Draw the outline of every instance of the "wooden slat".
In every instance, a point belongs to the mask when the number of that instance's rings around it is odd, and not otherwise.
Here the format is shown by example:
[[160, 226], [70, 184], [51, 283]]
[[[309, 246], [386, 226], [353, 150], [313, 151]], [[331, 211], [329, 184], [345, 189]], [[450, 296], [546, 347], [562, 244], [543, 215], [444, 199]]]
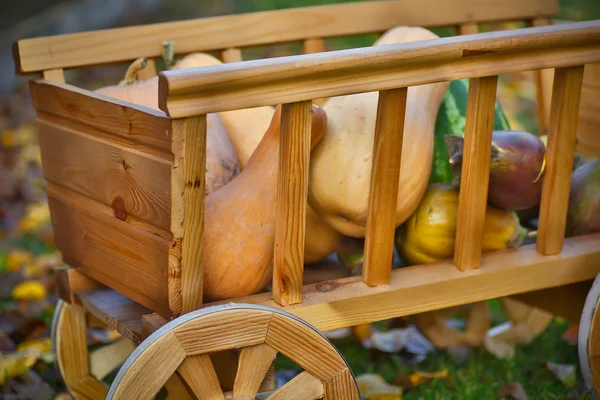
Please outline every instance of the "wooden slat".
[[97, 201], [113, 209], [113, 217], [123, 221], [127, 220], [130, 215], [160, 229], [168, 231], [171, 223], [170, 214], [171, 201], [170, 196], [171, 162], [161, 159], [148, 156], [122, 145], [111, 143], [93, 136], [93, 131], [87, 132], [68, 128], [53, 121], [47, 121], [41, 114], [38, 118], [38, 132], [44, 176], [46, 180], [59, 184], [77, 193]]
[[585, 65], [583, 80], [577, 135], [578, 142], [576, 146], [577, 151], [585, 155], [600, 156], [600, 135], [597, 134], [597, 126], [600, 126], [600, 63]]
[[49, 81], [51, 81], [57, 83], [65, 83], [64, 72], [62, 68], [58, 68], [58, 69], [45, 70], [42, 75], [43, 79]]
[[228, 49], [227, 49], [222, 52], [222, 56], [223, 62], [229, 63], [230, 62], [238, 62], [243, 60], [242, 57], [242, 53], [240, 49], [238, 48], [230, 48]]
[[324, 394], [323, 389], [323, 385], [321, 381], [305, 371], [298, 375], [281, 387], [266, 400], [313, 400], [321, 398]]
[[479, 32], [479, 27], [477, 23], [466, 23], [459, 25], [459, 34], [462, 35], [475, 34]]
[[497, 76], [471, 79], [469, 87], [464, 138], [464, 154], [461, 175], [454, 262], [459, 270], [474, 269], [479, 268], [481, 260], [486, 211], [491, 159], [491, 147], [494, 118], [494, 109], [496, 98]]
[[[553, 69], [543, 69], [539, 70], [533, 71], [536, 89], [536, 102], [539, 131], [541, 135], [547, 135], [548, 131], [550, 115], [550, 106], [552, 93]], [[551, 25], [549, 18], [545, 17], [539, 17], [528, 21], [528, 26], [535, 27]]]
[[140, 57], [162, 57], [160, 44], [166, 36], [177, 43], [176, 54], [294, 41], [304, 39], [308, 32], [315, 37], [331, 37], [384, 31], [396, 25], [436, 26], [455, 25], [470, 21], [513, 20], [529, 18], [533, 16], [551, 16], [558, 13], [558, 0], [489, 0], [484, 2], [476, 0], [454, 0], [441, 3], [437, 0], [396, 0], [392, 1], [373, 1], [269, 11], [113, 29], [20, 40], [14, 47], [16, 70], [21, 73], [40, 71], [53, 68], [64, 68], [130, 61]]
[[178, 368], [179, 373], [185, 381], [187, 385], [192, 391], [195, 394], [196, 398], [208, 400], [224, 400], [224, 396], [220, 386], [218, 378], [209, 356], [205, 354], [198, 355], [187, 357]]
[[69, 304], [73, 304], [76, 300], [75, 295], [76, 291], [95, 289], [105, 287], [102, 284], [90, 278], [81, 272], [69, 266], [61, 266], [54, 268], [54, 275], [57, 286], [58, 297]]
[[360, 400], [360, 398], [355, 381], [349, 369], [345, 369], [324, 384], [324, 395], [326, 399], [337, 400]]
[[[514, 249], [485, 253], [482, 260], [482, 268], [476, 271], [458, 271], [450, 260], [418, 266], [411, 266], [392, 270], [389, 286], [371, 287], [362, 282], [362, 277], [352, 277], [304, 286], [302, 304], [286, 306], [284, 310], [301, 318], [321, 331], [331, 330], [381, 320], [466, 304], [593, 279], [600, 271], [600, 233], [565, 239], [565, 246], [561, 254], [550, 257], [540, 255], [533, 244]], [[237, 299], [241, 303], [252, 303], [281, 308], [271, 297], [270, 292]]]
[[33, 106], [36, 110], [58, 115], [85, 124], [114, 135], [146, 145], [158, 147], [171, 151], [171, 121], [162, 112], [148, 108], [127, 103], [66, 84], [60, 84], [39, 80], [31, 80], [30, 85]]
[[81, 291], [76, 294], [78, 300], [85, 308], [89, 312], [102, 321], [108, 326], [118, 331], [121, 335], [137, 344], [141, 343], [142, 337], [142, 328], [141, 319], [143, 315], [152, 313], [151, 311], [130, 299], [111, 289], [107, 288], [89, 291]]
[[302, 46], [302, 51], [304, 54], [308, 54], [317, 53], [325, 51], [325, 47], [323, 39], [317, 38], [310, 38], [305, 40], [304, 39]]
[[183, 129], [185, 137], [184, 180], [184, 214], [181, 259], [181, 284], [182, 312], [187, 313], [200, 307], [203, 299], [203, 267], [202, 263], [203, 253], [204, 210], [205, 188], [206, 150], [206, 115], [185, 119]]
[[103, 399], [106, 395], [108, 391], [108, 386], [104, 383], [100, 382], [92, 377], [86, 377], [75, 384], [69, 387], [69, 391], [74, 395], [76, 399], [92, 400]]
[[274, 299], [279, 303], [283, 305], [295, 304], [301, 301], [304, 263], [305, 231], [311, 140], [311, 101], [292, 104], [283, 104], [281, 114], [280, 154], [279, 161], [275, 231], [275, 241], [272, 295]]
[[66, 263], [83, 271], [88, 276], [122, 293], [164, 316], [170, 316], [172, 311], [168, 308], [167, 289], [167, 269], [169, 242], [130, 225], [124, 222], [89, 209], [84, 208], [59, 192], [55, 191], [49, 194], [48, 200], [53, 224], [56, 246], [63, 254]]
[[392, 265], [394, 246], [394, 238], [401, 158], [407, 95], [407, 87], [388, 91], [379, 92], [373, 152], [373, 164], [371, 175], [364, 260], [362, 275], [364, 280], [368, 285], [375, 286], [388, 283], [390, 276]]
[[592, 281], [584, 281], [578, 283], [535, 291], [518, 294], [510, 297], [532, 306], [539, 308], [566, 319], [573, 323], [579, 323], [587, 294], [592, 285]]
[[581, 89], [584, 67], [555, 69], [550, 119], [550, 127], [546, 149], [547, 166], [545, 170], [541, 196], [537, 245], [537, 250], [544, 255], [551, 255], [559, 253], [563, 246], [569, 197], [569, 190], [573, 165], [578, 116], [581, 93]]
[[165, 71], [159, 77], [159, 107], [173, 117], [283, 103], [290, 103], [318, 98], [412, 86], [448, 80], [489, 76], [542, 68], [571, 66], [600, 61], [600, 21], [587, 21], [578, 23], [483, 33], [372, 47], [250, 61], [241, 65], [225, 64], [212, 68]]
[[265, 343], [242, 348], [239, 359], [238, 369], [234, 384], [233, 395], [236, 398], [247, 398], [251, 399], [255, 398], [268, 370], [274, 361], [277, 351]]

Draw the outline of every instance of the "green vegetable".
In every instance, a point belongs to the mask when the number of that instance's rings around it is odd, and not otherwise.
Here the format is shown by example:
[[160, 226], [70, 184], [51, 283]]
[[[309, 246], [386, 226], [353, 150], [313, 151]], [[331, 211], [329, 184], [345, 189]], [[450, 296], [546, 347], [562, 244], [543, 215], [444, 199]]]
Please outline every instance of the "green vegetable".
[[[429, 183], [452, 183], [453, 177], [448, 160], [449, 158], [447, 149], [443, 137], [449, 134], [458, 135], [464, 135], [468, 93], [468, 79], [452, 81], [439, 108], [436, 120], [434, 135], [434, 149], [432, 169]], [[494, 130], [510, 130], [510, 126], [506, 117], [498, 102], [496, 100], [495, 109]]]

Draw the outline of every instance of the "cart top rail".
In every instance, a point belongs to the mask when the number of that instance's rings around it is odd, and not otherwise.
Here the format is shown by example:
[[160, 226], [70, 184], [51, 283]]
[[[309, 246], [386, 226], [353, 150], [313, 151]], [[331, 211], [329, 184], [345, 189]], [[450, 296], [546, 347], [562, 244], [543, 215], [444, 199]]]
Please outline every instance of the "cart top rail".
[[232, 63], [221, 65], [160, 72], [159, 82], [159, 107], [171, 117], [185, 117], [194, 115], [267, 105], [311, 100], [317, 98], [420, 85], [442, 81], [495, 75], [522, 71], [583, 65], [600, 61], [600, 21], [589, 21], [550, 26], [484, 33], [373, 47]]
[[444, 0], [379, 0], [353, 2], [338, 4], [249, 13], [101, 30], [36, 38], [23, 39], [15, 43], [14, 48], [17, 74], [39, 73], [43, 70], [112, 64], [130, 61], [140, 57], [157, 58], [162, 55], [161, 41], [171, 40], [176, 42], [176, 55], [198, 52], [289, 42], [306, 39], [307, 37], [320, 38], [383, 32], [394, 26], [403, 25], [438, 27], [469, 23], [518, 20], [549, 17], [558, 14], [558, 0]]

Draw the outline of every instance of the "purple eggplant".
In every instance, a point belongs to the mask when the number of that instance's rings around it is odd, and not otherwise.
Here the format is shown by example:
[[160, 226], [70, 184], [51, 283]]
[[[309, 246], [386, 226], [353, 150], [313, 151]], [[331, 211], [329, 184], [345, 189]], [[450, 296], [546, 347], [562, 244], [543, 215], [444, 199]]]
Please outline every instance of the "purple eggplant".
[[600, 231], [600, 158], [593, 161], [588, 162], [577, 168], [572, 174], [571, 179], [570, 194], [568, 210], [566, 236], [573, 236], [591, 233]]
[[[530, 133], [521, 131], [505, 131], [497, 130], [492, 132], [492, 142], [490, 172], [488, 195], [488, 202], [499, 208], [518, 211], [534, 207], [540, 203], [545, 163], [545, 145], [538, 137]], [[460, 181], [462, 162], [464, 137], [456, 135], [445, 135], [445, 141], [449, 156], [449, 161], [454, 178], [453, 184], [458, 185]]]

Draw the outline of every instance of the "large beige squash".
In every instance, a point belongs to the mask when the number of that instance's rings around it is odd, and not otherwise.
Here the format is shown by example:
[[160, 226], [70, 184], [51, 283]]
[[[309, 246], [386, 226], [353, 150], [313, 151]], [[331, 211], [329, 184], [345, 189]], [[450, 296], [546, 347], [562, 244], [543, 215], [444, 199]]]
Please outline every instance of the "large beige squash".
[[[328, 224], [344, 235], [355, 237], [365, 237], [366, 230], [374, 138], [378, 98], [378, 91], [330, 98], [323, 106], [328, 116], [327, 132], [323, 140], [311, 155], [309, 190], [309, 203]], [[409, 87], [406, 110], [397, 207], [395, 225], [400, 225], [413, 213], [423, 196], [430, 176], [433, 152], [433, 138], [436, 116], [443, 97], [449, 86], [448, 82]], [[439, 37], [427, 29], [416, 27], [398, 27], [390, 30], [377, 41], [376, 45], [433, 39]]]

